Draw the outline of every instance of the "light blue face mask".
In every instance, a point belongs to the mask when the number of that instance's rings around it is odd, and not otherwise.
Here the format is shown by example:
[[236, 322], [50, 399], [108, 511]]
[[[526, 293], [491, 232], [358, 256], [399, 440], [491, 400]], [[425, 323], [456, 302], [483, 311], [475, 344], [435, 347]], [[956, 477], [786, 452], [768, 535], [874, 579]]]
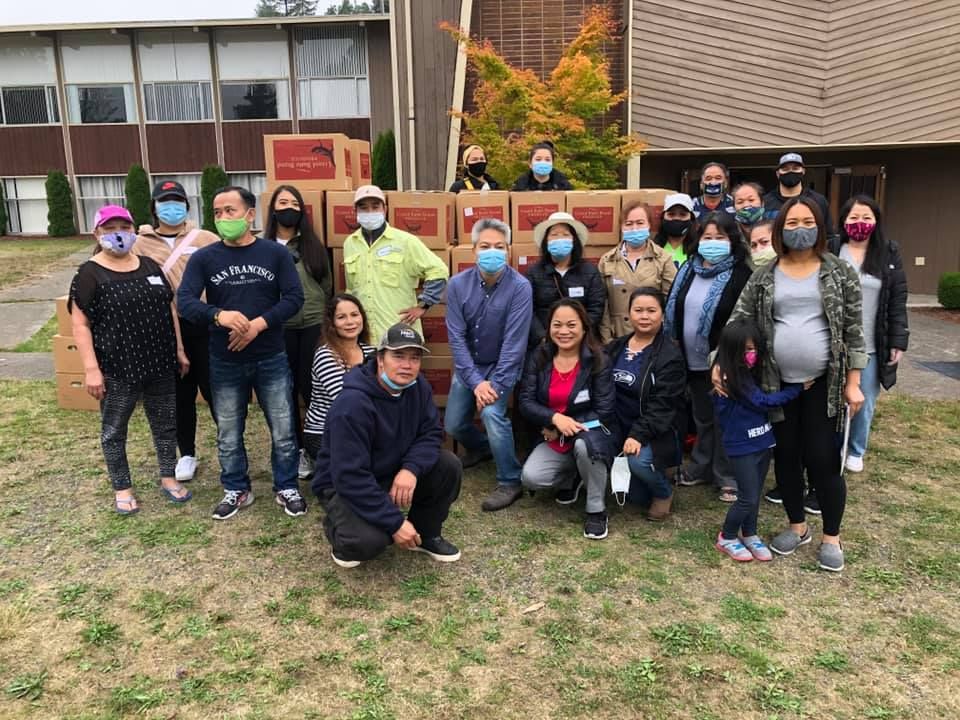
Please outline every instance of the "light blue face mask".
[[642, 228], [640, 229], [623, 231], [623, 240], [630, 246], [635, 248], [643, 246], [649, 238], [650, 234], [649, 228]]
[[548, 251], [552, 259], [556, 261], [562, 260], [570, 256], [572, 252], [574, 244], [572, 238], [556, 238], [548, 241], [547, 246]]
[[477, 257], [477, 265], [482, 272], [489, 274], [495, 274], [499, 272], [506, 266], [507, 260], [507, 252], [499, 249], [486, 249], [478, 252]]
[[544, 176], [549, 176], [553, 169], [552, 161], [537, 161], [532, 163], [532, 169], [535, 175]]
[[390, 379], [385, 371], [382, 371], [380, 377], [381, 381], [392, 390], [396, 392], [401, 392], [406, 389], [410, 388], [417, 384], [417, 378], [405, 385], [399, 385]]
[[701, 240], [698, 245], [698, 252], [703, 259], [709, 262], [714, 263], [718, 262], [730, 255], [731, 249], [731, 243], [727, 240], [710, 239], [706, 240]]
[[178, 226], [186, 219], [188, 212], [186, 203], [179, 201], [158, 201], [155, 205], [156, 214], [160, 221], [169, 226]]

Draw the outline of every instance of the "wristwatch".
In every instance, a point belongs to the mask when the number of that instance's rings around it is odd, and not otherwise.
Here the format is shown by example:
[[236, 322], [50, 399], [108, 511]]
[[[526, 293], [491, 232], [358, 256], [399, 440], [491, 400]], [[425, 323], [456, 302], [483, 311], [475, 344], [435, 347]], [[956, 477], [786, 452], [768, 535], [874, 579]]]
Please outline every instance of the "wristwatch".
[[219, 320], [219, 317], [222, 311], [223, 310], [217, 310], [214, 315], [213, 318], [214, 325], [217, 327], [221, 327]]
[[431, 305], [429, 304], [424, 301], [418, 301], [417, 306], [426, 311], [430, 309]]

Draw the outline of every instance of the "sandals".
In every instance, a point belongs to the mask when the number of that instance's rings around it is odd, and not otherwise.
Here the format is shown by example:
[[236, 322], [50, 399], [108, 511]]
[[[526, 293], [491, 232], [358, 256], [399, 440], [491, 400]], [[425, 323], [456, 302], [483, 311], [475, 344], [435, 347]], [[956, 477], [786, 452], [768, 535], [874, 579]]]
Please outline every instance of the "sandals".
[[140, 508], [134, 495], [127, 498], [115, 498], [115, 511], [121, 515], [132, 515], [138, 513]]
[[722, 488], [719, 497], [720, 501], [728, 504], [736, 502], [737, 498], [738, 498], [736, 489], [731, 488]]
[[[177, 482], [177, 486], [171, 490], [161, 484], [160, 487], [161, 492], [166, 496], [171, 503], [180, 504], [185, 503], [192, 498], [192, 492], [181, 484]], [[178, 495], [174, 493], [177, 491], [185, 491], [185, 495]]]

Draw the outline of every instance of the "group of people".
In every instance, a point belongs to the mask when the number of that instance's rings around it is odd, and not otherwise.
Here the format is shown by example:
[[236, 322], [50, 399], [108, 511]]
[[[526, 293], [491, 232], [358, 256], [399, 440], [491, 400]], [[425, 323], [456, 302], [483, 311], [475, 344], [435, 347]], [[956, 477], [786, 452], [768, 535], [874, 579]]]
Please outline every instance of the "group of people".
[[[560, 505], [573, 505], [585, 489], [584, 537], [602, 540], [609, 532], [607, 501], [611, 465], [621, 456], [631, 475], [627, 500], [644, 505], [651, 521], [670, 515], [675, 479], [682, 485], [713, 483], [730, 507], [715, 546], [736, 560], [768, 560], [811, 541], [806, 512], [823, 514], [820, 567], [843, 569], [840, 529], [847, 493], [842, 471], [862, 471], [874, 405], [881, 386], [889, 389], [907, 344], [906, 283], [897, 246], [886, 237], [880, 209], [870, 197], [855, 196], [844, 205], [835, 234], [823, 198], [803, 185], [803, 157], [791, 152], [781, 158], [776, 189], [766, 194], [752, 182], [729, 189], [729, 172], [717, 162], [703, 167], [700, 196], [668, 195], [659, 221], [643, 203], [626, 203], [620, 217], [621, 241], [594, 265], [583, 258], [589, 231], [568, 213], [554, 213], [534, 231], [542, 255], [525, 276], [511, 266], [511, 229], [498, 219], [482, 218], [471, 229], [476, 265], [454, 276], [419, 239], [386, 223], [386, 196], [374, 185], [355, 191], [358, 228], [343, 244], [347, 292], [333, 295], [329, 258], [306, 217], [302, 196], [292, 185], [273, 191], [263, 237], [253, 235], [255, 197], [243, 187], [224, 187], [213, 197], [216, 236], [188, 224], [189, 200], [178, 182], [159, 182], [153, 192], [154, 225], [138, 228], [124, 207], [104, 206], [94, 219], [97, 253], [79, 269], [69, 291], [74, 332], [85, 365], [87, 390], [101, 401], [102, 446], [119, 514], [137, 512], [125, 451], [128, 419], [141, 396], [158, 455], [161, 494], [170, 502], [187, 503], [197, 463], [195, 445], [198, 390], [216, 423], [223, 495], [212, 518], [225, 521], [253, 502], [244, 437], [248, 405], [253, 391], [270, 427], [273, 498], [290, 517], [308, 510], [298, 482], [307, 478], [324, 511], [324, 526], [336, 564], [353, 568], [394, 544], [447, 562], [460, 558], [459, 550], [442, 536], [442, 525], [459, 493], [463, 470], [492, 460], [497, 482], [481, 504], [490, 513], [510, 506], [525, 492], [552, 491]], [[419, 320], [430, 307], [444, 301], [454, 371], [443, 420], [419, 371], [426, 347]], [[767, 545], [756, 533], [759, 504], [771, 457], [775, 463], [776, 487], [767, 498], [783, 502], [790, 525]], [[554, 147], [542, 142], [533, 148], [526, 190], [567, 180], [552, 167]], [[481, 147], [464, 152], [463, 190], [494, 188]], [[688, 464], [681, 461], [689, 420], [697, 433]], [[442, 449], [444, 428], [464, 450], [462, 458]], [[839, 442], [847, 416], [852, 420], [844, 469]], [[509, 405], [514, 397], [522, 423], [515, 431]]]

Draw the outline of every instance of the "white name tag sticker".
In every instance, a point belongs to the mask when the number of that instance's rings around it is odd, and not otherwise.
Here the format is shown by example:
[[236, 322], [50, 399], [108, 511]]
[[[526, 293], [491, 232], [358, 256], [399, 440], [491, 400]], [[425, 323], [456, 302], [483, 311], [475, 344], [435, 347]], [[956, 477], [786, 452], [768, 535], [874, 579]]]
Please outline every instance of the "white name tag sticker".
[[384, 257], [388, 255], [394, 251], [393, 246], [385, 246], [385, 247], [378, 249], [377, 253], [376, 253], [378, 257]]
[[569, 297], [577, 298], [578, 297], [584, 297], [585, 292], [583, 287], [569, 287]]
[[464, 216], [467, 217], [472, 217], [474, 214], [474, 209], [471, 207], [465, 207], [463, 211]]
[[584, 389], [579, 392], [574, 399], [574, 403], [589, 402], [590, 398], [590, 394], [588, 389]]
[[625, 285], [627, 283], [623, 280], [618, 278], [613, 278], [611, 283], [615, 286], [621, 285]]
[[150, 284], [155, 285], [162, 285], [163, 281], [161, 277], [157, 276], [148, 276], [147, 279]]
[[196, 246], [191, 246], [184, 249], [182, 254], [186, 255], [190, 255], [196, 252], [199, 248]]

